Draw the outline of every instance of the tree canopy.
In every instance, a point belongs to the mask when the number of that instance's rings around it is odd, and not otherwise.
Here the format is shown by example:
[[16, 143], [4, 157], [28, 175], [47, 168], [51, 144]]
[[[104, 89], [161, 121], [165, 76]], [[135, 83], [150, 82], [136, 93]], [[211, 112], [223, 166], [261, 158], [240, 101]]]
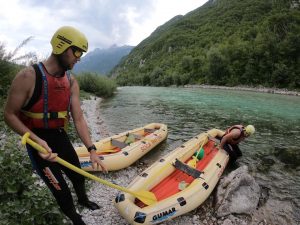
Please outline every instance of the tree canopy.
[[261, 85], [268, 87], [295, 89], [300, 89], [300, 37], [300, 17], [299, 2], [290, 0], [216, 0], [211, 0], [201, 7], [183, 16], [177, 16], [155, 30], [151, 35], [132, 50], [130, 54], [121, 61], [112, 72], [119, 85], [143, 85], [162, 86], [192, 84], [208, 84], [232, 86], [240, 85], [255, 86]]

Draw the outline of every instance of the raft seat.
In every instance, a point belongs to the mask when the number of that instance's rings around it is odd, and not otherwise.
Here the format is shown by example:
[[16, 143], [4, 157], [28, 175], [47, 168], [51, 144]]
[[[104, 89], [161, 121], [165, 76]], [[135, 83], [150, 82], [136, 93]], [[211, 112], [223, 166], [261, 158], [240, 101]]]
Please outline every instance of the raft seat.
[[196, 169], [190, 166], [185, 163], [181, 162], [180, 160], [176, 159], [176, 160], [173, 164], [173, 166], [177, 169], [194, 178], [195, 179], [199, 178], [203, 172]]
[[122, 149], [128, 146], [129, 145], [124, 142], [119, 141], [115, 139], [112, 139], [111, 142], [112, 145], [117, 147], [121, 149]]
[[149, 129], [151, 128], [144, 128], [144, 132], [147, 133], [153, 133], [160, 128]]
[[134, 133], [130, 134], [128, 134], [134, 137], [135, 139], [140, 140], [144, 137], [143, 136], [138, 134], [132, 134]]
[[150, 134], [151, 134], [160, 129], [161, 128], [153, 128], [155, 129], [148, 128], [144, 128], [144, 135], [143, 136], [145, 137]]

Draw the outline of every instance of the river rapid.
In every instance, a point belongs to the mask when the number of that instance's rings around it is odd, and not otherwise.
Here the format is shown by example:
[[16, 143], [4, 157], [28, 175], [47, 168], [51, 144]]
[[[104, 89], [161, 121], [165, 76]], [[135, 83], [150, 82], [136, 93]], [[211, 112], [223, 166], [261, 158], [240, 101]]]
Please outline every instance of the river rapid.
[[120, 87], [114, 97], [104, 100], [101, 104], [101, 114], [109, 128], [110, 132], [114, 134], [141, 126], [153, 122], [164, 123], [168, 125], [169, 132], [168, 139], [153, 151], [149, 153], [137, 162], [149, 166], [155, 161], [199, 133], [215, 128], [224, 130], [233, 124], [251, 124], [255, 126], [256, 130], [255, 134], [240, 144], [243, 156], [239, 161], [239, 165], [247, 165], [258, 183], [267, 191], [268, 199], [275, 204], [276, 210], [277, 221], [283, 221], [287, 224], [298, 224], [300, 220], [300, 105], [300, 97], [267, 93], [261, 93], [246, 91], [213, 89], [193, 88], [130, 87]]

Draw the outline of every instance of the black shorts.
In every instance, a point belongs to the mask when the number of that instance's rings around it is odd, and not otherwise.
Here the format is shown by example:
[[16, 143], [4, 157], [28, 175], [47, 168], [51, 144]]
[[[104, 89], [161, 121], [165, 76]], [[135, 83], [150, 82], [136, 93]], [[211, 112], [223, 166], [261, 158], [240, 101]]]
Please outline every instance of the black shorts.
[[[230, 159], [230, 162], [235, 162], [238, 158], [242, 156], [242, 153], [238, 145], [239, 144], [233, 145], [226, 143], [225, 144], [223, 148], [229, 155]], [[223, 137], [215, 137], [221, 141]]]
[[242, 153], [238, 145], [231, 145], [226, 143], [224, 146], [224, 150], [229, 154], [230, 158], [231, 161], [234, 162], [240, 157], [242, 156]]

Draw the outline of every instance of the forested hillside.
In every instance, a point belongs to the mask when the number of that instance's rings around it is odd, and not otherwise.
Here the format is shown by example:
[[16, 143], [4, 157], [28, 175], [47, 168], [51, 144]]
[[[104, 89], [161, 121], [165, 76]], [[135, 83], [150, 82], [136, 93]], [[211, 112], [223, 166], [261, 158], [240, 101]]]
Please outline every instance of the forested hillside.
[[112, 74], [120, 85], [145, 85], [162, 86], [192, 84], [208, 84], [232, 86], [240, 85], [273, 87], [295, 89], [300, 90], [300, 1], [284, 0], [211, 0], [201, 7], [183, 16], [178, 16], [159, 27], [146, 39], [133, 49], [129, 55], [113, 70]]

